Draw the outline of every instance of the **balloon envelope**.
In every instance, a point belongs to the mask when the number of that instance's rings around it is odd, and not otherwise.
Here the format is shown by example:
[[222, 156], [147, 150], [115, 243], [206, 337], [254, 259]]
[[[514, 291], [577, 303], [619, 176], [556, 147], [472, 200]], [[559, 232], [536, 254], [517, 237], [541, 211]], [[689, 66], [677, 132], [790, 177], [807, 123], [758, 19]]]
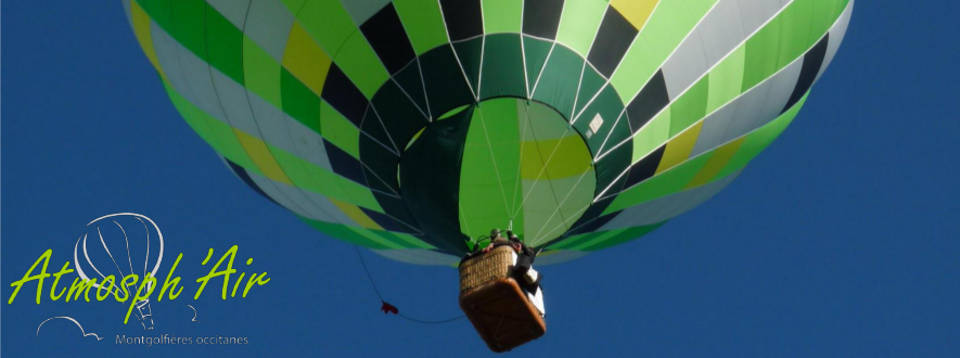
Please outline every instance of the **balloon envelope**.
[[640, 237], [719, 192], [795, 118], [811, 87], [837, 52], [853, 7], [853, 0], [374, 0], [370, 1], [336, 0], [123, 0], [126, 12], [141, 46], [180, 114], [244, 182], [320, 231], [407, 263], [454, 264], [468, 249], [468, 242], [492, 229], [512, 227], [529, 245], [545, 248], [539, 262], [561, 261]]

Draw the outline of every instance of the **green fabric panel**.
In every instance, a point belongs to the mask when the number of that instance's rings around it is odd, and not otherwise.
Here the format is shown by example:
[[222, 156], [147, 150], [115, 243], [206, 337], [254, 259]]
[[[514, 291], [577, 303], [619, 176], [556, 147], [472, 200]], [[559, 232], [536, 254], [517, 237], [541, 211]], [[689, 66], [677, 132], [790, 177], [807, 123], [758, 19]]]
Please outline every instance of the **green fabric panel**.
[[595, 232], [568, 237], [558, 241], [549, 246], [548, 249], [553, 250], [575, 250], [574, 247], [583, 247], [585, 243], [601, 241], [613, 237], [619, 233], [624, 231], [627, 229], [617, 229], [619, 230], [614, 230]]
[[205, 11], [216, 11], [210, 7], [202, 0], [185, 0], [183, 1], [171, 1], [160, 11], [165, 11], [176, 15], [163, 27], [170, 35], [186, 48], [193, 52], [199, 57], [206, 60], [206, 50], [204, 46], [204, 40], [203, 36], [204, 32], [203, 24]]
[[565, 1], [557, 35], [557, 41], [568, 46], [584, 57], [588, 55], [592, 43], [596, 35], [608, 5], [606, 1], [592, 0], [579, 1], [573, 0], [571, 1]]
[[669, 111], [671, 112], [670, 123], [670, 136], [673, 137], [686, 129], [704, 117], [706, 113], [707, 99], [709, 91], [709, 82], [710, 76], [705, 76], [694, 85], [670, 106]]
[[373, 249], [386, 249], [391, 247], [384, 244], [382, 239], [376, 240], [360, 234], [356, 231], [344, 225], [324, 222], [310, 219], [302, 216], [297, 216], [303, 221], [316, 230], [328, 235], [333, 238], [348, 242], [357, 245]]
[[745, 55], [745, 47], [741, 46], [732, 53], [712, 70], [709, 75], [709, 95], [708, 95], [706, 112], [711, 113], [732, 100], [741, 94]]
[[746, 48], [745, 71], [741, 90], [745, 92], [805, 53], [811, 47], [826, 33], [845, 8], [846, 0], [841, 1], [805, 0], [796, 0], [746, 42]]
[[667, 142], [670, 137], [671, 119], [671, 111], [667, 110], [662, 112], [656, 117], [650, 121], [634, 136], [633, 141], [634, 146], [633, 148], [632, 163], [636, 163]]
[[282, 83], [281, 72], [281, 66], [265, 51], [248, 38], [244, 36], [243, 43], [243, 54], [244, 86], [252, 92], [255, 93], [268, 102], [279, 108], [283, 108], [281, 84]]
[[578, 115], [594, 96], [603, 89], [605, 89], [606, 81], [599, 73], [588, 67], [581, 73], [580, 85], [577, 96], [577, 102], [574, 115]]
[[337, 65], [368, 99], [372, 98], [381, 85], [389, 79], [389, 75], [386, 69], [366, 39], [361, 32], [357, 31], [349, 37], [335, 57], [334, 61]]
[[806, 100], [809, 92], [789, 110], [774, 120], [746, 135], [744, 142], [725, 167], [719, 171], [715, 178], [721, 178], [731, 174], [746, 166], [749, 162], [770, 145], [790, 124], [799, 112]]
[[588, 251], [594, 251], [618, 245], [631, 240], [637, 239], [658, 228], [666, 222], [657, 224], [645, 226], [632, 227], [621, 231], [612, 236], [603, 238], [589, 242], [586, 242], [574, 248], [575, 250]]
[[394, 0], [393, 3], [417, 55], [421, 55], [431, 49], [446, 43], [448, 39], [444, 22], [442, 16], [438, 1], [406, 0]]
[[360, 156], [359, 149], [360, 132], [358, 128], [324, 100], [320, 100], [321, 133], [325, 134], [324, 139], [332, 143], [349, 154], [353, 157], [359, 160]]
[[281, 73], [282, 107], [284, 112], [314, 131], [318, 133], [322, 133], [321, 126], [321, 99], [316, 96], [313, 92], [285, 69], [281, 69]]
[[397, 242], [404, 246], [404, 247], [411, 248], [425, 249], [428, 250], [436, 249], [436, 247], [419, 239], [414, 236], [407, 234], [398, 232], [384, 231], [373, 231], [379, 234], [390, 237], [392, 241]]
[[[505, 228], [514, 213], [520, 212], [521, 199], [519, 170], [520, 162], [520, 137], [517, 114], [517, 100], [512, 98], [499, 98], [480, 103], [474, 113], [466, 139], [460, 178], [460, 218], [462, 231], [472, 238], [488, 233], [493, 228]], [[515, 229], [523, 227], [522, 214], [513, 220]], [[522, 236], [522, 229], [516, 231]]]
[[525, 59], [527, 86], [532, 90], [535, 82], [539, 76], [544, 64], [547, 60], [547, 56], [552, 46], [552, 43], [524, 36], [523, 37], [523, 55]]
[[524, 70], [521, 51], [520, 34], [497, 34], [487, 36], [484, 42], [484, 53], [482, 75], [481, 99], [502, 96], [526, 97], [526, 85], [524, 79]]
[[359, 31], [349, 14], [338, 0], [285, 1], [283, 2], [305, 30], [332, 59], [351, 35]]
[[660, 2], [626, 54], [621, 64], [611, 78], [611, 82], [624, 103], [628, 103], [643, 87], [646, 83], [662, 65], [668, 57], [713, 5], [717, 0], [696, 0], [668, 1], [664, 0]]
[[244, 83], [243, 58], [243, 47], [244, 34], [212, 7], [207, 6], [204, 32], [206, 36], [206, 61], [226, 75], [239, 83]]
[[175, 107], [190, 127], [207, 143], [218, 153], [233, 162], [255, 173], [260, 173], [259, 167], [254, 164], [238, 141], [233, 131], [232, 127], [202, 111], [179, 94], [164, 80], [164, 88]]
[[584, 69], [584, 59], [566, 47], [555, 46], [541, 75], [539, 82], [535, 82], [533, 98], [549, 104], [561, 113], [567, 114], [572, 112], [575, 98], [579, 83], [579, 75]]
[[687, 161], [653, 177], [619, 194], [604, 212], [604, 215], [614, 212], [680, 191], [689, 183], [712, 156], [715, 151], [710, 151]]
[[484, 22], [484, 32], [488, 34], [499, 33], [518, 33], [522, 32], [522, 25], [523, 1], [513, 0], [482, 0], [482, 7]]
[[293, 183], [300, 188], [338, 200], [382, 213], [384, 212], [369, 189], [361, 185], [325, 169], [317, 166], [281, 149], [268, 145], [267, 145], [273, 157]]

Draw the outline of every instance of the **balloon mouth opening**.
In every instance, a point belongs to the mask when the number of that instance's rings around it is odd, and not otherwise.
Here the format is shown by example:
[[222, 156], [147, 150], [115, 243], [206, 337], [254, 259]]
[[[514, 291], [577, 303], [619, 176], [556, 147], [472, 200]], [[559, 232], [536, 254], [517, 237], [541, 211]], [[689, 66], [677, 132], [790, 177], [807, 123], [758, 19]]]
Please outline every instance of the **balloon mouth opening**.
[[543, 244], [565, 233], [580, 217], [592, 202], [596, 186], [596, 176], [592, 155], [581, 133], [571, 125], [565, 116], [547, 104], [522, 98], [500, 97], [454, 108], [439, 116], [414, 134], [402, 153], [397, 175], [402, 197], [426, 235], [448, 242], [453, 235], [465, 241], [484, 234], [494, 227], [511, 227], [531, 245]]

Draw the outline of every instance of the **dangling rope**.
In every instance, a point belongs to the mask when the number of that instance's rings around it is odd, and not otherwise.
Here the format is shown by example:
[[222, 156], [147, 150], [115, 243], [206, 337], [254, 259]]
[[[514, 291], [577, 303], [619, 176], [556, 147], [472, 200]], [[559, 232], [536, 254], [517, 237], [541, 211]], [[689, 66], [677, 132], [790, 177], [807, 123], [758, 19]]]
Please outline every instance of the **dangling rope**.
[[386, 301], [383, 297], [376, 284], [366, 264], [362, 254], [357, 246], [353, 245], [353, 247], [361, 264], [370, 284], [381, 303], [381, 309], [385, 314], [390, 313], [397, 315], [399, 317], [412, 322], [424, 324], [442, 324], [452, 322], [464, 318], [465, 316], [461, 315], [445, 319], [437, 320], [429, 320], [412, 317], [399, 312], [399, 309]]

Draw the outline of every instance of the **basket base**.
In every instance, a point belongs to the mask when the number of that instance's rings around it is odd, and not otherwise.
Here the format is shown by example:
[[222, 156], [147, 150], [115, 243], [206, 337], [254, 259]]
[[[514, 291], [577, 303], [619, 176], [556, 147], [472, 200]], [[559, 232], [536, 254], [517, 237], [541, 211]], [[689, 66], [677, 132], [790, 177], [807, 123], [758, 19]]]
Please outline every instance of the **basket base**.
[[460, 305], [465, 314], [492, 351], [497, 352], [507, 351], [542, 336], [546, 330], [546, 325], [538, 310], [527, 298], [526, 294], [514, 279], [508, 277], [489, 282], [481, 287], [460, 296]]

